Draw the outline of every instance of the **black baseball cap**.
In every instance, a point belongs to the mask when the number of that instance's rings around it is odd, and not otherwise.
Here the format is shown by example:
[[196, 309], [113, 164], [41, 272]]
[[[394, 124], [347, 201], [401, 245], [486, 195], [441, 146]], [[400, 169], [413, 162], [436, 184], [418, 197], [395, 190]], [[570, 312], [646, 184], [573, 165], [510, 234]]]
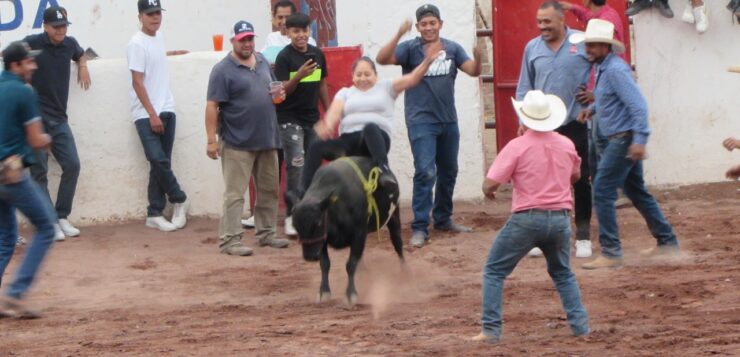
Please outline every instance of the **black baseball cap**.
[[161, 6], [161, 0], [138, 0], [138, 9], [139, 13], [149, 14], [150, 13], [158, 11], [164, 11], [164, 10]]
[[421, 6], [416, 10], [416, 16], [417, 22], [421, 20], [423, 18], [430, 15], [435, 17], [440, 20], [441, 20], [440, 11], [435, 5], [430, 4], [426, 4]]
[[231, 34], [231, 38], [238, 41], [248, 36], [255, 36], [254, 26], [250, 23], [245, 21], [238, 21], [234, 26]]
[[15, 41], [8, 45], [2, 52], [2, 56], [4, 63], [9, 63], [18, 62], [28, 58], [34, 58], [42, 52], [39, 50], [31, 50], [30, 46], [26, 42], [22, 41]]
[[53, 6], [46, 9], [43, 14], [43, 23], [48, 25], [55, 26], [68, 25], [72, 23], [68, 21], [67, 12], [65, 8], [56, 6]]

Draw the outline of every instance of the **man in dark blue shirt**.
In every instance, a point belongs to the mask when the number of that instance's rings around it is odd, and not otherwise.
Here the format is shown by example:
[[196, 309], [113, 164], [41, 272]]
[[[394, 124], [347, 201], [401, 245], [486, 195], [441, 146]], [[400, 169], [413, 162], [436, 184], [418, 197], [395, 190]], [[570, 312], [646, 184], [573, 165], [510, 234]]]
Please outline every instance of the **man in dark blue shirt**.
[[[62, 169], [55, 207], [58, 220], [55, 239], [63, 241], [65, 237], [77, 237], [81, 233], [67, 219], [70, 214], [80, 171], [80, 162], [73, 134], [68, 124], [67, 106], [71, 73], [70, 62], [77, 62], [78, 72], [77, 82], [87, 91], [91, 82], [83, 50], [75, 39], [66, 35], [69, 23], [66, 10], [61, 7], [50, 7], [44, 11], [44, 33], [27, 36], [24, 40], [32, 49], [42, 51], [36, 59], [38, 68], [33, 77], [32, 84], [38, 94], [44, 128], [52, 139], [51, 151]], [[31, 173], [51, 202], [48, 187], [47, 173], [48, 169], [48, 152], [41, 150], [36, 150], [36, 162], [31, 168]]]
[[411, 22], [407, 21], [402, 25], [394, 38], [380, 50], [376, 58], [377, 62], [384, 65], [392, 64], [401, 66], [404, 74], [412, 72], [425, 58], [425, 47], [435, 43], [441, 43], [443, 48], [438, 58], [431, 65], [421, 84], [406, 91], [405, 99], [405, 115], [415, 168], [412, 206], [414, 213], [411, 244], [416, 247], [422, 247], [429, 238], [428, 228], [431, 211], [434, 221], [434, 228], [438, 230], [457, 232], [471, 232], [470, 228], [455, 224], [452, 219], [453, 207], [452, 199], [458, 171], [458, 156], [460, 136], [454, 99], [454, 85], [458, 69], [475, 78], [481, 73], [480, 49], [475, 48], [474, 59], [470, 59], [463, 48], [457, 43], [440, 37], [439, 33], [443, 24], [439, 10], [435, 5], [425, 4], [416, 10], [417, 28], [421, 36], [398, 44], [401, 37], [411, 29]]
[[0, 298], [0, 318], [17, 316], [27, 318], [40, 317], [37, 313], [25, 306], [23, 297], [29, 288], [53, 240], [54, 235], [53, 214], [49, 203], [38, 186], [23, 172], [23, 167], [33, 163], [32, 149], [42, 149], [48, 146], [50, 139], [43, 131], [36, 94], [26, 83], [30, 80], [36, 66], [34, 58], [39, 52], [31, 51], [27, 44], [22, 42], [14, 42], [2, 51], [4, 70], [0, 76], [0, 142], [0, 281], [14, 253], [17, 233], [16, 208], [26, 217], [37, 230], [23, 260], [18, 266], [15, 279]]

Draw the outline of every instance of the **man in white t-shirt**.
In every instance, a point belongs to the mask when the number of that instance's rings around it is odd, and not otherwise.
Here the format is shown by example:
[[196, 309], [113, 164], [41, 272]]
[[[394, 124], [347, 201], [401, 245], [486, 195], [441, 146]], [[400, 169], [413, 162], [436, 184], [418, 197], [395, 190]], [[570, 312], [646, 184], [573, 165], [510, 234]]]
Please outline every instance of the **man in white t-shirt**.
[[[171, 156], [174, 142], [176, 122], [174, 101], [170, 88], [166, 56], [185, 54], [189, 51], [166, 51], [162, 34], [158, 32], [162, 19], [161, 0], [138, 0], [138, 7], [141, 30], [132, 37], [127, 47], [128, 66], [132, 76], [132, 85], [130, 89], [132, 116], [142, 143], [146, 157], [150, 164], [148, 191], [148, 202], [146, 226], [164, 231], [171, 231], [182, 228], [186, 225], [186, 218], [188, 206], [187, 196], [181, 189], [171, 167]], [[173, 206], [173, 214], [171, 222], [164, 218], [162, 214], [166, 204], [166, 198]]]
[[[285, 24], [288, 17], [296, 12], [297, 10], [294, 4], [291, 1], [283, 0], [278, 2], [273, 6], [272, 19], [272, 23], [273, 27], [278, 28], [278, 31], [273, 32], [268, 35], [264, 46], [260, 52], [273, 64], [277, 55], [283, 48], [291, 43], [290, 39], [287, 35], [287, 30]], [[316, 46], [315, 40], [311, 37], [309, 39], [309, 44]]]

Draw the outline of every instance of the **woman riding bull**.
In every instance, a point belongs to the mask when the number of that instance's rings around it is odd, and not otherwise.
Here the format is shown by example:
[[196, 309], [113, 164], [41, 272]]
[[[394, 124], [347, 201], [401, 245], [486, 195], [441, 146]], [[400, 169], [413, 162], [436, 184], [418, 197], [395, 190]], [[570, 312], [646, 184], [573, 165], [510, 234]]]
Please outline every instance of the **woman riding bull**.
[[[431, 66], [439, 56], [442, 49], [441, 44], [427, 46], [425, 60], [410, 73], [394, 80], [379, 80], [374, 62], [369, 57], [362, 57], [353, 64], [353, 87], [341, 89], [336, 95], [325, 115], [325, 119], [315, 124], [315, 131], [322, 140], [313, 144], [309, 149], [302, 175], [303, 193], [308, 189], [315, 173], [321, 165], [322, 159], [331, 160], [344, 156], [370, 156], [381, 171], [378, 183], [392, 192], [397, 192], [398, 184], [388, 165], [387, 154], [390, 148], [390, 141], [394, 124], [394, 112], [395, 100], [400, 93], [419, 84]], [[333, 136], [339, 122], [339, 137], [330, 140]]]

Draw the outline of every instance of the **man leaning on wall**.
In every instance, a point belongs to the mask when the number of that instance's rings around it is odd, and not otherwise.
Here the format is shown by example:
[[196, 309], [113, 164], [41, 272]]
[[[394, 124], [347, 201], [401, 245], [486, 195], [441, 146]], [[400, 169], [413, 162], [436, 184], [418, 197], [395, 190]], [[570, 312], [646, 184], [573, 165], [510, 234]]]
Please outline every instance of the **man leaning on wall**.
[[[61, 241], [68, 237], [77, 237], [81, 232], [69, 222], [68, 217], [71, 212], [80, 170], [80, 162], [74, 136], [68, 122], [67, 108], [71, 73], [70, 62], [75, 61], [78, 71], [77, 82], [85, 90], [89, 89], [91, 82], [84, 51], [74, 37], [67, 36], [69, 23], [66, 8], [53, 6], [45, 10], [43, 15], [44, 33], [27, 36], [24, 40], [32, 49], [41, 51], [36, 60], [38, 67], [33, 77], [32, 84], [38, 95], [43, 124], [46, 132], [52, 137], [50, 151], [61, 167], [62, 173], [58, 189], [55, 207], [56, 216], [58, 220], [55, 226], [55, 240]], [[35, 150], [36, 162], [30, 169], [32, 176], [52, 203], [48, 188], [48, 152], [44, 150]]]
[[[146, 226], [167, 232], [182, 228], [186, 225], [186, 218], [188, 206], [187, 196], [180, 186], [172, 168], [171, 159], [175, 136], [176, 121], [174, 100], [170, 88], [166, 56], [186, 54], [188, 51], [166, 51], [162, 34], [159, 30], [162, 20], [161, 0], [138, 0], [138, 16], [142, 28], [131, 39], [127, 48], [128, 67], [132, 76], [132, 85], [129, 90], [132, 108], [132, 116], [150, 166], [148, 189], [148, 202]], [[171, 222], [163, 217], [167, 197], [173, 205], [173, 214]]]

